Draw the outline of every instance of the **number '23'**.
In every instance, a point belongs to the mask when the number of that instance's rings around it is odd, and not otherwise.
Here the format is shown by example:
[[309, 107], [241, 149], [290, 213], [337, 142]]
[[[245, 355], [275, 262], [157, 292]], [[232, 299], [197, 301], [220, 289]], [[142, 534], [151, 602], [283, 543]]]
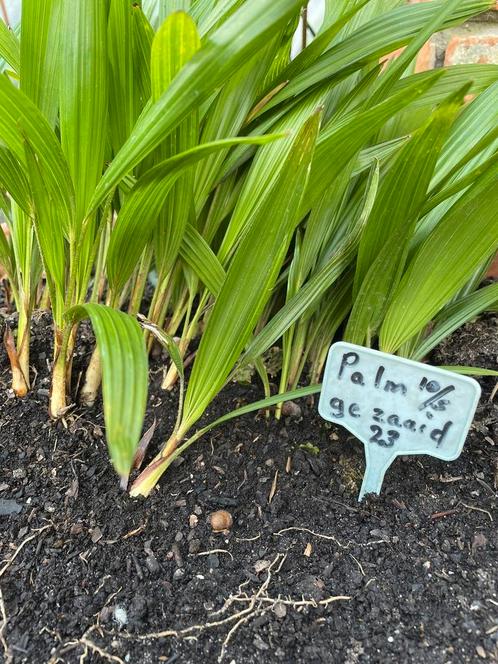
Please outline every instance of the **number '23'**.
[[379, 446], [387, 448], [392, 447], [400, 435], [398, 431], [392, 430], [387, 430], [387, 441], [382, 438], [383, 432], [382, 428], [377, 425], [371, 425], [370, 429], [374, 435], [369, 439], [369, 442], [376, 442]]

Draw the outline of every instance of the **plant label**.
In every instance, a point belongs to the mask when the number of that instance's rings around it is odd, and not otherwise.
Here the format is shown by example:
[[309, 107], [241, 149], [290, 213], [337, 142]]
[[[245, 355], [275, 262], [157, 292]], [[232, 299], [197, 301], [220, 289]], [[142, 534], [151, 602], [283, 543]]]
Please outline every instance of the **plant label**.
[[332, 344], [329, 351], [318, 409], [323, 419], [342, 425], [358, 438], [365, 446], [366, 469], [359, 497], [360, 502], [367, 493], [380, 493], [385, 473], [397, 455], [428, 454], [448, 461], [456, 459], [460, 455], [480, 397], [480, 386], [474, 379], [425, 364], [344, 342]]

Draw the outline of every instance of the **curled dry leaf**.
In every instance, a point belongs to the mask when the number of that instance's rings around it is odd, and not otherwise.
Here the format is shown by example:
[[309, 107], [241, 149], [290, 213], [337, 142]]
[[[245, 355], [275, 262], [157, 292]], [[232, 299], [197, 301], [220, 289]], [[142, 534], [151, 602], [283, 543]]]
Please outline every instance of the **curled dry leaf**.
[[138, 445], [135, 455], [133, 463], [133, 469], [139, 470], [141, 466], [150, 442], [154, 434], [156, 428], [157, 422], [155, 417], [152, 424], [149, 428], [143, 435]]

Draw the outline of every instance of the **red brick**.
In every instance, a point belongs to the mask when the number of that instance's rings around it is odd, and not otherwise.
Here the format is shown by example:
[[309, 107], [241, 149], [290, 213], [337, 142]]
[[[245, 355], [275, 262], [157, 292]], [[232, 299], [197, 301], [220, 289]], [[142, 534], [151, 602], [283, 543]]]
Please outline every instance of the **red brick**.
[[488, 271], [487, 276], [489, 278], [491, 278], [498, 279], [498, 254], [496, 254], [495, 258]]
[[385, 67], [390, 62], [396, 58], [404, 51], [405, 47], [402, 47], [380, 58], [380, 63], [384, 65]]
[[477, 63], [481, 64], [498, 63], [498, 35], [494, 34], [483, 35], [463, 36], [453, 36], [448, 45], [446, 51], [444, 65], [468, 64]]
[[415, 67], [415, 71], [416, 73], [434, 69], [436, 65], [436, 44], [431, 40], [428, 42], [426, 42], [419, 52], [416, 62]]
[[[436, 65], [436, 45], [431, 41], [425, 44], [420, 50], [416, 60], [415, 71], [417, 73], [429, 70], [434, 69]], [[395, 51], [380, 58], [380, 62], [385, 65], [399, 56], [403, 52], [405, 47], [401, 47]], [[424, 0], [416, 0], [419, 1], [426, 1]]]

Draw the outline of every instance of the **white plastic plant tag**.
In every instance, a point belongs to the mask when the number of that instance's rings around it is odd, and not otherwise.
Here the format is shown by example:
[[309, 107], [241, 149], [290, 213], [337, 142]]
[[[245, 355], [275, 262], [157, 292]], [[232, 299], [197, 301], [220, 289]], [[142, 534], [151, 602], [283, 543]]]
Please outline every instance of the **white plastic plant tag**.
[[342, 425], [358, 438], [365, 446], [366, 469], [359, 497], [360, 502], [367, 493], [380, 493], [385, 473], [397, 455], [428, 454], [448, 461], [456, 459], [460, 455], [480, 397], [480, 385], [471, 378], [425, 364], [344, 342], [340, 342], [332, 345], [329, 351], [318, 409], [324, 419]]

